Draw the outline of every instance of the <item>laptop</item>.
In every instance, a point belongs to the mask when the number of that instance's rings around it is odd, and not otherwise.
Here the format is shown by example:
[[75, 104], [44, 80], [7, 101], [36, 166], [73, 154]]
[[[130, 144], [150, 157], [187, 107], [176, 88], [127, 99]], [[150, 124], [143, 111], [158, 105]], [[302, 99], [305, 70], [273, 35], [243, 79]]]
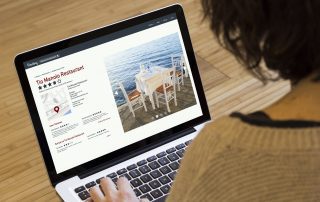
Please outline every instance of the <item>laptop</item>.
[[37, 138], [51, 183], [63, 201], [90, 201], [89, 187], [98, 186], [102, 177], [110, 177], [114, 182], [121, 176], [128, 178], [138, 198], [147, 198], [151, 201], [163, 201], [168, 196], [185, 151], [192, 140], [198, 133], [204, 123], [210, 120], [210, 116], [188, 30], [182, 7], [178, 5], [173, 5], [128, 19], [19, 54], [15, 59], [16, 68]]

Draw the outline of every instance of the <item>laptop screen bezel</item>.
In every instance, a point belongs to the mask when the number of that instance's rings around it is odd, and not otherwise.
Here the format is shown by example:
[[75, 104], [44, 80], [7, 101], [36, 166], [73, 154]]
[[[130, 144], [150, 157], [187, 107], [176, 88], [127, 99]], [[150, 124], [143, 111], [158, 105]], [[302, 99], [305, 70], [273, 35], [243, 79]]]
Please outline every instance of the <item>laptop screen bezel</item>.
[[[22, 53], [16, 56], [15, 60], [15, 64], [30, 115], [43, 157], [48, 173], [51, 182], [53, 186], [60, 182], [69, 178], [80, 174], [89, 170], [103, 165], [107, 166], [111, 163], [130, 156], [143, 148], [147, 148], [160, 143], [169, 138], [173, 138], [180, 132], [187, 129], [207, 121], [210, 120], [210, 115], [200, 77], [185, 18], [182, 7], [177, 4], [138, 16], [101, 28], [79, 35]], [[39, 116], [31, 90], [23, 63], [30, 60], [79, 44], [83, 43], [108, 34], [121, 30], [167, 15], [175, 13], [179, 24], [186, 51], [193, 77], [203, 115], [167, 130], [110, 153], [70, 169], [61, 173], [57, 174], [54, 164]]]

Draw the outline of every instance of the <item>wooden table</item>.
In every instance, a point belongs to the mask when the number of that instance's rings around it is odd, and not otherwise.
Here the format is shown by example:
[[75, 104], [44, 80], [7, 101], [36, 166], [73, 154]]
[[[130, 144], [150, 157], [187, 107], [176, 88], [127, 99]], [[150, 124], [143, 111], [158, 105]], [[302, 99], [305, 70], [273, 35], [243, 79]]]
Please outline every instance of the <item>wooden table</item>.
[[[50, 184], [37, 142], [18, 79], [13, 63], [14, 57], [17, 53], [99, 27], [109, 24], [121, 19], [174, 3], [174, 0], [137, 0], [133, 1], [119, 0], [93, 0], [89, 1], [83, 0], [74, 1], [70, 0], [60, 1], [40, 0], [36, 1], [24, 0], [1, 0], [0, 5], [0, 92], [0, 163], [0, 201], [59, 201], [59, 198]], [[194, 48], [199, 56], [198, 61], [206, 95], [212, 116], [216, 118], [234, 111], [249, 112], [266, 107], [287, 93], [290, 89], [288, 82], [278, 82], [264, 86], [244, 70], [229, 53], [221, 48], [214, 39], [207, 22], [202, 22], [202, 11], [198, 0], [184, 0], [180, 2], [184, 8]]]

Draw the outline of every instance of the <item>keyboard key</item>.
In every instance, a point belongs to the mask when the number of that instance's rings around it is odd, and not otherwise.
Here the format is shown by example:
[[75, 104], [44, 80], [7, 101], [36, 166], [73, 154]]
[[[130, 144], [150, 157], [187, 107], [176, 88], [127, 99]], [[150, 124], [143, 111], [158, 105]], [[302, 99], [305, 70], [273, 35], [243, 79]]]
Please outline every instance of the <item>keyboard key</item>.
[[162, 166], [167, 164], [171, 162], [165, 157], [161, 158], [157, 161], [162, 165]]
[[143, 174], [144, 174], [151, 171], [151, 169], [146, 165], [142, 165], [144, 166], [139, 167], [139, 171]]
[[192, 141], [193, 140], [188, 140], [190, 141], [186, 141], [185, 144], [186, 145], [188, 146]]
[[158, 180], [154, 180], [150, 182], [149, 185], [154, 189], [155, 189], [161, 186], [160, 182]]
[[130, 175], [127, 173], [124, 174], [119, 177], [124, 177], [129, 180], [131, 180], [132, 179]]
[[162, 193], [159, 189], [157, 189], [149, 193], [155, 198], [158, 198], [164, 195]]
[[137, 187], [141, 185], [142, 185], [142, 183], [140, 179], [137, 178], [130, 181], [130, 183], [131, 183], [133, 187]]
[[185, 150], [183, 149], [180, 150], [176, 152], [180, 158], [182, 158], [184, 154]]
[[151, 162], [157, 159], [157, 157], [156, 156], [152, 156], [146, 159], [148, 160], [146, 161]]
[[129, 172], [129, 173], [132, 178], [137, 178], [135, 177], [141, 176], [141, 173], [136, 169], [132, 170]]
[[166, 174], [172, 171], [171, 170], [168, 166], [167, 166], [163, 166], [165, 167], [161, 167], [159, 170], [162, 172], [160, 173]]
[[165, 194], [169, 193], [170, 189], [170, 186], [169, 185], [165, 185], [160, 188], [163, 193]]
[[163, 176], [159, 178], [159, 181], [164, 185], [172, 181], [166, 176]]
[[142, 193], [146, 193], [150, 191], [151, 191], [151, 189], [149, 185], [147, 184], [145, 184], [139, 187], [139, 188]]
[[136, 163], [138, 164], [136, 165], [141, 166], [147, 163], [147, 161], [146, 160], [142, 160]]
[[176, 175], [176, 171], [173, 172], [168, 175], [171, 179], [171, 180], [175, 180], [174, 179]]
[[76, 187], [74, 191], [77, 193], [81, 192], [85, 190], [85, 187], [83, 186], [81, 186], [77, 188]]
[[138, 167], [137, 166], [136, 164], [131, 164], [133, 165], [129, 165], [127, 168], [128, 170], [132, 170]]
[[132, 190], [134, 191], [137, 197], [139, 197], [141, 194], [141, 192], [137, 189]]
[[154, 200], [153, 199], [151, 195], [150, 194], [146, 194], [140, 197], [142, 200], [142, 198], [146, 198], [150, 201]]
[[182, 143], [183, 144], [180, 144], [175, 147], [177, 150], [181, 149], [185, 147], [186, 146]]
[[150, 172], [150, 175], [155, 179], [163, 175], [157, 170], [153, 170], [155, 171]]
[[118, 175], [114, 172], [109, 174], [108, 173], [107, 177], [112, 178], [118, 177], [116, 176]]
[[118, 170], [117, 173], [119, 175], [121, 175], [127, 172], [126, 168], [121, 168], [123, 169]]
[[103, 177], [102, 177], [96, 180], [97, 185], [98, 184], [100, 184], [101, 179], [105, 178]]
[[140, 179], [145, 183], [146, 183], [152, 180], [151, 176], [148, 174], [146, 174], [140, 177]]
[[169, 164], [169, 167], [173, 170], [177, 170], [179, 167], [179, 163], [175, 162], [173, 162]]
[[162, 156], [166, 156], [166, 152], [160, 152], [162, 153], [158, 153], [156, 156], [159, 158], [164, 157]]
[[153, 201], [156, 202], [163, 202], [167, 200], [165, 199], [169, 196], [167, 195], [163, 195], [162, 197], [158, 198], [155, 200]]
[[165, 151], [169, 154], [176, 151], [177, 150], [173, 147], [168, 149]]
[[175, 161], [179, 159], [178, 155], [174, 153], [172, 153], [167, 156], [170, 161]]
[[156, 169], [160, 167], [160, 164], [156, 161], [154, 161], [148, 164], [149, 166], [152, 170]]
[[89, 188], [95, 186], [97, 184], [93, 181], [88, 183], [84, 186], [87, 188]]
[[88, 191], [85, 191], [81, 192], [77, 195], [79, 196], [81, 200], [85, 200], [89, 198], [90, 196], [89, 192]]

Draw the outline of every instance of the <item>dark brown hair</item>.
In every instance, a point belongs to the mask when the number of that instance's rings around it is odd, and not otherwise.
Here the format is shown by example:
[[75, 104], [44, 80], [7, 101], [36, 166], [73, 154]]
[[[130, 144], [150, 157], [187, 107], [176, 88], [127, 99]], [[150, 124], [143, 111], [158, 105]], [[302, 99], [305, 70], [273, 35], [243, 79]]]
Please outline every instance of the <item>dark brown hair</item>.
[[263, 72], [259, 64], [263, 58], [267, 67], [272, 70], [276, 70], [282, 78], [297, 81], [305, 77], [311, 73], [320, 70], [320, 0], [202, 0], [202, 4], [204, 11], [204, 16], [210, 19], [211, 28], [217, 37], [221, 45], [230, 51], [257, 76], [264, 81], [269, 79]]

